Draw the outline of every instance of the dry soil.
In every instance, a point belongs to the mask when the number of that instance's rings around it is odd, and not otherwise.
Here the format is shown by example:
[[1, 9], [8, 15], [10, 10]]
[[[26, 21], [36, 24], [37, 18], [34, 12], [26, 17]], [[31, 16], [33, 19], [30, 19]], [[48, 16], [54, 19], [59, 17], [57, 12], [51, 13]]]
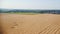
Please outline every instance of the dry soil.
[[29, 15], [15, 14], [0, 14], [0, 23], [2, 24], [0, 24], [2, 28], [1, 31], [2, 29], [3, 34], [60, 34], [60, 15], [52, 14], [41, 14]]

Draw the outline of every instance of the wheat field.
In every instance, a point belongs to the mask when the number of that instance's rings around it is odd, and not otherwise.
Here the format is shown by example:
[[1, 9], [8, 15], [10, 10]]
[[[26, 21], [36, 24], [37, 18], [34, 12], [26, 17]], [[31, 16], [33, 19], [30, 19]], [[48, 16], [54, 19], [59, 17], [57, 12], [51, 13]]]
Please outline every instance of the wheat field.
[[60, 34], [60, 15], [52, 14], [40, 14], [30, 15], [26, 15], [22, 14], [24, 15], [20, 14], [0, 14], [0, 25], [2, 28], [0, 30], [1, 30], [3, 34]]

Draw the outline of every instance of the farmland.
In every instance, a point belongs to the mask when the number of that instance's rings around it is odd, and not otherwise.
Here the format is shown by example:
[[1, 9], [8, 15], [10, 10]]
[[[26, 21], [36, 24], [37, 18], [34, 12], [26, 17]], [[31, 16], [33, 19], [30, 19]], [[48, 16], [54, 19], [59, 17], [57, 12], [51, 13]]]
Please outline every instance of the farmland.
[[52, 14], [32, 14], [34, 15], [30, 14], [15, 14], [11, 13], [13, 14], [9, 13], [2, 13], [0, 14], [1, 18], [0, 16], [0, 21], [2, 29], [3, 34], [60, 34], [60, 15]]

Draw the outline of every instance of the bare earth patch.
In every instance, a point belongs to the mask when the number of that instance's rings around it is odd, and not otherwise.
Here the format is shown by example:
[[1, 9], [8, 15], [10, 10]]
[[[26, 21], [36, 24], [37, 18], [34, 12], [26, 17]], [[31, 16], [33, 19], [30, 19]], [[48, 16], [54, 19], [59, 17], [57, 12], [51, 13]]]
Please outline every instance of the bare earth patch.
[[29, 15], [15, 14], [0, 14], [1, 18], [0, 16], [0, 22], [3, 30], [3, 34], [60, 34], [60, 15], [48, 14], [41, 14], [33, 15]]

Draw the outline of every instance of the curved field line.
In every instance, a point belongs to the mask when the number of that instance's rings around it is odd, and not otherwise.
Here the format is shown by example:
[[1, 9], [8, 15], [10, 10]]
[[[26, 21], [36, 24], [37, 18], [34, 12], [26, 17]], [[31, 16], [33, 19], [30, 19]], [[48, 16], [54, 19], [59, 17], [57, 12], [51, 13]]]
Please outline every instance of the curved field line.
[[56, 34], [60, 34], [60, 28], [56, 33]]
[[[51, 24], [49, 25], [48, 25], [45, 29], [38, 33], [39, 34], [45, 33], [50, 34], [48, 33], [54, 31], [53, 32], [58, 28], [58, 25]], [[52, 26], [52, 27], [51, 28], [51, 26]], [[55, 30], [53, 30], [53, 29], [54, 29]], [[51, 30], [52, 30], [53, 31], [51, 31]]]
[[48, 33], [52, 32], [57, 28], [56, 25], [52, 25], [50, 29], [48, 30], [47, 30], [46, 34], [50, 34]]
[[37, 34], [41, 34], [42, 33], [51, 26], [51, 24], [49, 25], [44, 29], [40, 32]]
[[49, 30], [47, 34], [54, 32], [58, 26], [59, 25], [53, 25], [56, 27], [53, 27], [50, 31]]
[[54, 33], [54, 34], [58, 34], [57, 33], [60, 29], [59, 24], [57, 28]]
[[52, 24], [51, 25], [48, 30], [47, 28], [46, 31], [42, 34], [46, 33], [45, 34], [49, 33], [49, 31], [53, 29], [55, 26], [56, 25]]

